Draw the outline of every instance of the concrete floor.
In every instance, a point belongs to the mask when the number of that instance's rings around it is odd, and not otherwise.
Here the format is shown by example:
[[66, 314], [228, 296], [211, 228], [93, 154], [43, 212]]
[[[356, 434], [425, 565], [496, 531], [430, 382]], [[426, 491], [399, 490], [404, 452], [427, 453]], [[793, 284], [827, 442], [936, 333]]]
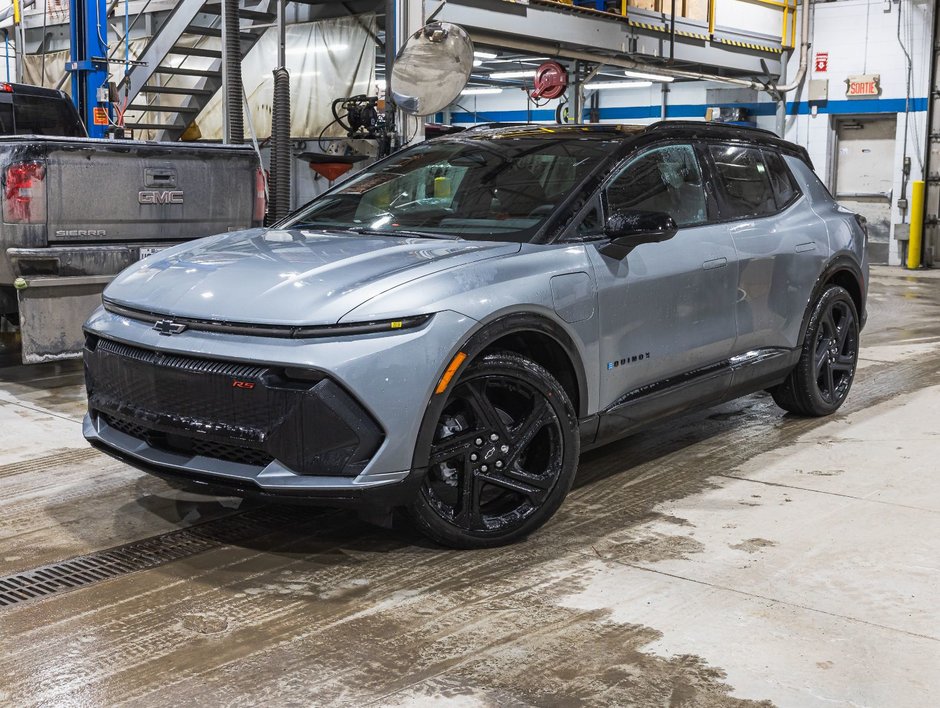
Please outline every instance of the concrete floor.
[[[874, 275], [860, 370], [846, 406], [830, 420], [785, 417], [763, 393], [671, 422], [584, 456], [575, 488], [553, 522], [522, 545], [483, 552], [454, 552], [435, 547], [409, 531], [387, 531], [363, 523], [347, 512], [297, 510], [258, 515], [249, 533], [205, 535], [177, 560], [47, 597], [0, 608], [0, 704], [20, 706], [175, 705], [637, 705], [924, 706], [940, 704], [940, 290], [940, 274], [879, 268]], [[184, 495], [87, 448], [80, 435], [83, 395], [79, 365], [0, 368], [0, 577], [169, 532], [153, 545], [225, 522], [246, 509], [231, 501]]]

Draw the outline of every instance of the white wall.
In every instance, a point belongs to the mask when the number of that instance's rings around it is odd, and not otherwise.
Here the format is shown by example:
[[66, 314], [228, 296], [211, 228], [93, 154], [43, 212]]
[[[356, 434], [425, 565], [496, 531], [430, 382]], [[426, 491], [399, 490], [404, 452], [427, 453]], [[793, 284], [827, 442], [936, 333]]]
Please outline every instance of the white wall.
[[[843, 0], [815, 5], [810, 64], [806, 83], [788, 97], [788, 114], [785, 137], [807, 148], [819, 175], [832, 187], [835, 146], [833, 126], [834, 116], [842, 116], [898, 113], [894, 174], [890, 260], [892, 264], [900, 264], [895, 237], [895, 224], [909, 222], [909, 211], [902, 215], [895, 202], [901, 195], [905, 121], [904, 108], [907, 96], [907, 61], [898, 39], [898, 2], [887, 4], [882, 0]], [[904, 198], [910, 200], [910, 181], [923, 179], [923, 164], [927, 134], [926, 108], [929, 91], [929, 61], [934, 5], [933, 0], [903, 0], [900, 6], [901, 37], [913, 61], [908, 124], [907, 153], [913, 166]], [[882, 93], [877, 100], [846, 99], [846, 76], [858, 74], [880, 74]], [[807, 114], [808, 80], [812, 79], [828, 79], [829, 101], [815, 117]], [[817, 52], [828, 52], [828, 72], [814, 72], [813, 58]], [[799, 58], [794, 55], [788, 64], [788, 76], [795, 76]], [[764, 127], [774, 128], [773, 119], [764, 119]], [[800, 102], [795, 111], [792, 103]]]

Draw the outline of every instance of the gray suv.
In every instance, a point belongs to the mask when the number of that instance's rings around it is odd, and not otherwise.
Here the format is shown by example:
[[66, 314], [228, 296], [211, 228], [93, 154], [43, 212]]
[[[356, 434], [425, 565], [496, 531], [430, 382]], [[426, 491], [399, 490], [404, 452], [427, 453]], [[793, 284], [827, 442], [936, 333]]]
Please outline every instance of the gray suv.
[[103, 305], [86, 323], [85, 357], [89, 406], [83, 433], [96, 447], [171, 481], [208, 492], [358, 507], [373, 516], [404, 508], [425, 534], [452, 547], [482, 547], [506, 543], [530, 533], [551, 518], [573, 483], [580, 452], [628, 434], [653, 421], [766, 388], [783, 409], [806, 417], [831, 414], [844, 402], [852, 383], [865, 311], [867, 276], [865, 220], [839, 206], [815, 175], [805, 150], [764, 131], [690, 122], [666, 122], [648, 126], [519, 126], [477, 128], [404, 149], [325, 193], [274, 227], [218, 235], [170, 248], [125, 270], [105, 291]]

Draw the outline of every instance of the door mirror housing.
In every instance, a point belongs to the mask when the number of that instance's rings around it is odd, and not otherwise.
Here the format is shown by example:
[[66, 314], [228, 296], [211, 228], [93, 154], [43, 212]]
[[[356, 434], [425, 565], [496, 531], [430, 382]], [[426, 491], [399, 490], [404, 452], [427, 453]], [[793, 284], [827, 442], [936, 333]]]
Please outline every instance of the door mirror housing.
[[600, 252], [612, 258], [623, 259], [637, 246], [642, 244], [662, 242], [671, 238], [677, 233], [678, 228], [672, 217], [664, 212], [633, 210], [617, 210], [608, 219], [605, 226], [605, 234], [611, 241], [600, 248]]

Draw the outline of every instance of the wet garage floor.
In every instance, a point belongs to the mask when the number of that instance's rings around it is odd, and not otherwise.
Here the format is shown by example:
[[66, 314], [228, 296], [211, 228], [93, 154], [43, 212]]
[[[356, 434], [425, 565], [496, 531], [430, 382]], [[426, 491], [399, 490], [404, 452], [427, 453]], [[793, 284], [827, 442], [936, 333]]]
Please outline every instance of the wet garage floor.
[[387, 531], [364, 523], [348, 512], [264, 507], [183, 494], [85, 447], [79, 431], [84, 399], [79, 365], [0, 368], [0, 704], [20, 706], [175, 705], [636, 705], [927, 706], [940, 701], [940, 324], [940, 276], [884, 268], [875, 270], [860, 369], [848, 402], [838, 415], [822, 421], [784, 416], [767, 395], [756, 395], [662, 425], [583, 457], [576, 487], [554, 520], [536, 536], [514, 547], [478, 552], [443, 551], [407, 530]]

